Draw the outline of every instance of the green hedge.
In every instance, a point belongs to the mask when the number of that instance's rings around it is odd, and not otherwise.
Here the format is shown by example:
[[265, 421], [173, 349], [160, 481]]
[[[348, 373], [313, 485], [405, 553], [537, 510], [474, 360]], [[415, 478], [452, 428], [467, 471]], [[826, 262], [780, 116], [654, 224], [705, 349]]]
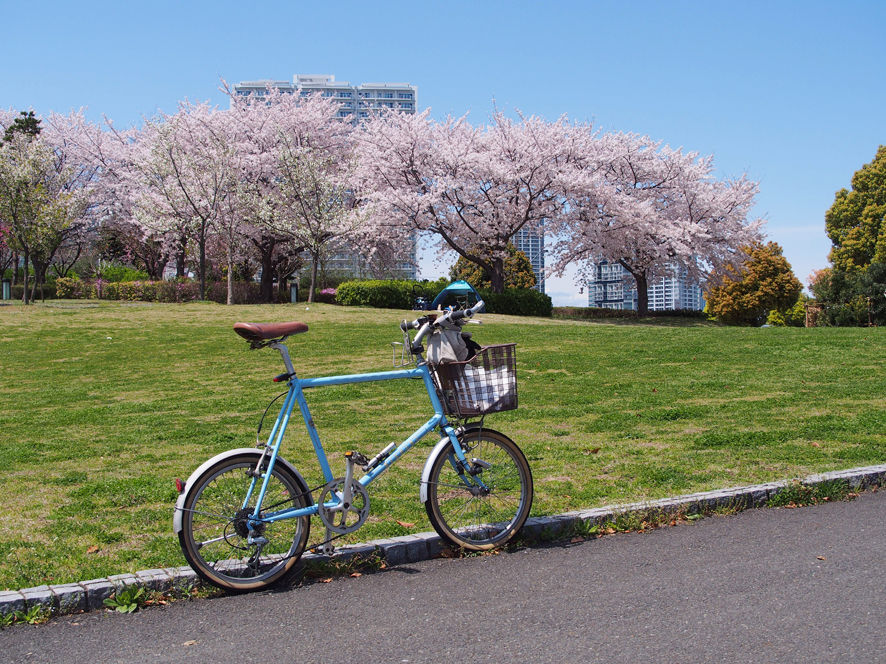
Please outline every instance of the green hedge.
[[[432, 298], [450, 282], [445, 279], [434, 282], [417, 282], [405, 280], [374, 280], [345, 282], [339, 285], [336, 295], [336, 303], [347, 306], [366, 306], [397, 309], [412, 309], [415, 296], [420, 295]], [[530, 289], [510, 289], [498, 294], [488, 290], [478, 291], [485, 302], [486, 312], [530, 316], [551, 316], [552, 304], [549, 296]]]
[[[638, 312], [634, 310], [624, 310], [590, 307], [555, 307], [552, 313], [553, 317], [559, 319], [582, 320], [615, 319], [638, 319]], [[669, 310], [665, 311], [648, 311], [642, 318], [673, 317], [678, 317], [703, 320], [708, 320], [708, 316], [705, 312], [696, 310]]]
[[486, 312], [493, 313], [506, 314], [524, 316], [551, 317], [552, 313], [552, 300], [549, 296], [532, 289], [508, 289], [501, 293], [497, 293], [487, 290], [478, 291], [486, 304]]
[[[57, 297], [56, 292], [56, 287], [54, 283], [50, 282], [42, 285], [38, 285], [34, 294], [34, 299], [38, 300], [45, 299], [54, 299]], [[11, 301], [22, 301], [23, 297], [24, 287], [22, 283], [11, 286], [10, 291]], [[33, 280], [29, 284], [29, 299], [33, 286]], [[41, 299], [41, 287], [43, 297]]]
[[[162, 302], [169, 303], [194, 301], [199, 299], [199, 283], [194, 281], [153, 281], [107, 282], [103, 280], [87, 281], [76, 279], [59, 278], [55, 281], [58, 298]], [[233, 296], [235, 304], [255, 304], [261, 301], [259, 284], [252, 282], [235, 282]], [[206, 288], [206, 300], [222, 303], [227, 303], [227, 282], [209, 282]]]
[[358, 280], [343, 282], [337, 287], [335, 299], [336, 303], [347, 306], [369, 306], [379, 308], [386, 308], [411, 310], [414, 303], [414, 298], [419, 296], [433, 297], [448, 284], [448, 280], [443, 279], [435, 282], [419, 282], [408, 280]]
[[379, 308], [406, 309], [412, 309], [412, 282], [403, 280], [368, 280], [364, 281], [349, 281], [341, 283], [336, 290], [335, 302], [347, 306], [367, 306]]

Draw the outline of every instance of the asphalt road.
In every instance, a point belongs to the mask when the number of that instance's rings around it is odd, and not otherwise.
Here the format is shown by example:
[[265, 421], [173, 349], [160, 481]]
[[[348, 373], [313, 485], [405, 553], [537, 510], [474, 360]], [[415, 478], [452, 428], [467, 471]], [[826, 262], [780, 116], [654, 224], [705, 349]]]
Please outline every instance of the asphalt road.
[[97, 613], [63, 617], [41, 626], [16, 626], [0, 632], [0, 660], [11, 662], [510, 662], [886, 662], [886, 490], [853, 500], [799, 509], [761, 509], [726, 517], [712, 517], [676, 527], [483, 557], [434, 560], [282, 591], [177, 603], [128, 615]]

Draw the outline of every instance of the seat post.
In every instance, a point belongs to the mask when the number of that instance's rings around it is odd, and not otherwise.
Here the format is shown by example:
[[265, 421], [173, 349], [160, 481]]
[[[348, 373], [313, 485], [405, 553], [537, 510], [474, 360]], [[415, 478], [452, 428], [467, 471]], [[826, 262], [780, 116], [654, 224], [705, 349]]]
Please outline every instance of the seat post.
[[282, 343], [282, 340], [277, 340], [270, 343], [269, 346], [280, 352], [286, 369], [288, 374], [295, 375], [295, 371], [286, 345]]

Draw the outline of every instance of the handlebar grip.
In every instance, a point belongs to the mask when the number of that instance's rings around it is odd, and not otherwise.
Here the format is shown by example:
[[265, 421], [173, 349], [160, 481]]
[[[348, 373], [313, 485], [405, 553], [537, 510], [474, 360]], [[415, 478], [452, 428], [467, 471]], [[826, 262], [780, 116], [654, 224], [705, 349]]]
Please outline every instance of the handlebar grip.
[[479, 300], [473, 307], [463, 310], [457, 310], [451, 311], [436, 320], [434, 326], [436, 327], [445, 322], [455, 322], [466, 318], [470, 318], [485, 307], [485, 304], [483, 300]]
[[436, 317], [434, 314], [430, 314], [412, 321], [402, 320], [400, 326], [401, 330], [405, 332], [408, 330], [421, 328], [425, 324], [429, 322], [433, 322]]

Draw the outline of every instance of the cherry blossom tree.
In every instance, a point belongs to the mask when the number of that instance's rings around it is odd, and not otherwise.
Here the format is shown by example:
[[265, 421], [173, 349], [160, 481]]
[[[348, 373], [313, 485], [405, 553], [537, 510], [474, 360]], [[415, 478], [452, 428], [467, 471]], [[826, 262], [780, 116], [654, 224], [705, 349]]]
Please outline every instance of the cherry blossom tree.
[[644, 137], [628, 134], [612, 134], [597, 139], [608, 146], [597, 150], [590, 176], [579, 167], [563, 177], [569, 212], [555, 228], [558, 238], [554, 246], [554, 272], [562, 273], [568, 264], [579, 264], [579, 279], [588, 279], [588, 267], [603, 259], [619, 263], [635, 278], [638, 294], [638, 310], [644, 314], [648, 309], [647, 287], [651, 278], [672, 275], [676, 269], [685, 268], [691, 278], [701, 279], [712, 270], [741, 259], [741, 247], [758, 240], [761, 222], [746, 219], [758, 187], [746, 177], [721, 181], [714, 179], [712, 158], [669, 148]]
[[373, 203], [399, 223], [417, 231], [431, 233], [447, 248], [480, 267], [489, 277], [494, 291], [501, 292], [505, 285], [504, 266], [511, 237], [523, 228], [530, 230], [559, 217], [564, 212], [561, 179], [563, 170], [576, 161], [586, 160], [583, 151], [591, 131], [587, 127], [570, 125], [564, 117], [553, 123], [534, 117], [513, 120], [498, 111], [485, 128], [474, 128], [463, 118], [436, 123], [427, 112], [417, 115], [389, 114], [368, 122], [360, 136], [361, 171]]
[[[261, 269], [261, 292], [263, 301], [271, 302], [273, 298], [273, 279], [279, 270], [296, 264], [290, 260], [301, 252], [293, 237], [279, 227], [280, 209], [285, 204], [280, 194], [279, 156], [282, 144], [292, 135], [318, 135], [318, 128], [330, 114], [330, 102], [319, 105], [307, 99], [305, 106], [298, 105], [298, 98], [269, 89], [267, 95], [259, 104], [238, 96], [225, 84], [222, 89], [230, 96], [231, 107], [228, 111], [235, 143], [235, 194], [228, 203], [236, 207], [241, 226], [241, 232], [258, 258]], [[283, 270], [288, 277], [292, 271]]]
[[5, 242], [13, 249], [21, 252], [25, 262], [24, 301], [26, 305], [35, 293], [29, 293], [28, 264], [33, 264], [35, 275], [34, 288], [45, 279], [46, 270], [59, 246], [84, 222], [85, 213], [88, 209], [94, 175], [91, 165], [81, 162], [65, 139], [65, 133], [51, 122], [45, 129], [33, 114], [28, 114], [23, 121], [14, 122], [6, 127], [0, 151], [0, 217], [6, 225]]
[[106, 117], [102, 125], [87, 121], [81, 111], [65, 117], [53, 115], [49, 121], [63, 136], [67, 147], [81, 163], [90, 165], [92, 194], [89, 212], [89, 227], [91, 231], [92, 248], [102, 255], [110, 254], [113, 258], [126, 260], [145, 270], [154, 279], [160, 279], [171, 252], [161, 233], [144, 227], [135, 220], [134, 203], [141, 195], [142, 186], [138, 170], [133, 161], [134, 145], [138, 136], [137, 129], [118, 130]]
[[[313, 301], [318, 267], [324, 255], [341, 248], [349, 248], [358, 242], [362, 251], [371, 255], [378, 233], [369, 232], [369, 219], [360, 208], [354, 179], [355, 165], [351, 136], [354, 128], [337, 117], [338, 107], [335, 101], [316, 95], [303, 98], [269, 90], [259, 104], [232, 95], [231, 114], [243, 128], [237, 152], [241, 160], [237, 197], [244, 212], [258, 232], [255, 243], [263, 248], [274, 248], [286, 243], [289, 257], [301, 250], [311, 257], [311, 282], [307, 300]], [[269, 265], [263, 262], [263, 275], [270, 272]]]
[[146, 121], [131, 149], [129, 176], [136, 178], [131, 188], [135, 192], [133, 209], [137, 219], [150, 230], [179, 237], [185, 235], [196, 240], [198, 253], [198, 270], [201, 300], [206, 296], [206, 252], [208, 236], [220, 217], [225, 199], [232, 189], [231, 150], [220, 122], [221, 116], [206, 104], [193, 104], [184, 102], [175, 115], [163, 115]]

